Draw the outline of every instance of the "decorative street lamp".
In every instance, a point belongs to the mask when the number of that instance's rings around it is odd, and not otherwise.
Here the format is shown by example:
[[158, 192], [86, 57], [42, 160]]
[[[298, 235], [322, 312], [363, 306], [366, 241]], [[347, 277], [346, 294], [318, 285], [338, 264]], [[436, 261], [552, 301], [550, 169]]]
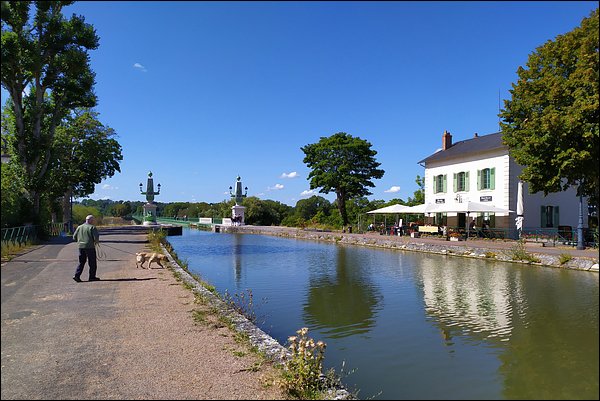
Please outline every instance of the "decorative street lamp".
[[160, 193], [161, 184], [157, 185], [158, 190], [156, 193], [154, 190], [152, 172], [149, 172], [148, 175], [146, 191], [144, 192], [142, 183], [139, 184], [140, 189], [140, 193], [146, 196], [147, 203], [143, 206], [144, 212], [143, 225], [156, 225], [156, 212], [157, 206], [154, 202], [154, 196], [159, 195]]
[[236, 186], [235, 193], [232, 193], [233, 188], [230, 186], [229, 188], [230, 192], [230, 196], [235, 199], [235, 204], [232, 208], [232, 221], [234, 225], [244, 225], [244, 215], [245, 207], [241, 205], [243, 198], [247, 197], [247, 193], [248, 189], [247, 187], [244, 188], [245, 192], [242, 194], [242, 185], [241, 178], [242, 177], [238, 176], [236, 181], [235, 188]]

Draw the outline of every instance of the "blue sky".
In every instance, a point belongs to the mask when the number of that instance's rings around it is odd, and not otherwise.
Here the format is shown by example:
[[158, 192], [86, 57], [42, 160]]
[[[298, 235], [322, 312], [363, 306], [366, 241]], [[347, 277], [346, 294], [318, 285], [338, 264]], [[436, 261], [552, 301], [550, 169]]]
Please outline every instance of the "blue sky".
[[369, 141], [386, 175], [375, 182], [370, 199], [408, 198], [417, 188], [414, 179], [425, 171], [416, 163], [440, 148], [442, 132], [447, 129], [457, 141], [498, 131], [499, 97], [507, 100], [518, 66], [524, 66], [530, 53], [546, 42], [573, 29], [597, 7], [598, 2], [370, 2], [93, 2], [78, 2], [65, 9], [65, 15], [80, 14], [97, 29], [101, 46], [90, 53], [92, 69], [96, 72], [99, 119], [116, 131], [124, 151], [121, 172], [97, 185], [92, 199], [145, 200], [139, 193], [139, 182], [145, 183], [149, 170], [163, 189], [155, 201], [218, 202], [229, 198], [228, 191], [239, 174], [250, 195], [294, 205], [300, 199], [311, 196], [302, 146], [341, 131]]

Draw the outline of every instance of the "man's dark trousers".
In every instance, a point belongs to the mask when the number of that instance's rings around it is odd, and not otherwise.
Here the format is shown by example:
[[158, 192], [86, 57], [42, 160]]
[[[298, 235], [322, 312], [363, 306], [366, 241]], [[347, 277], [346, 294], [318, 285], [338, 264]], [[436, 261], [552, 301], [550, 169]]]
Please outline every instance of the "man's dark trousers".
[[97, 265], [96, 252], [96, 248], [88, 248], [90, 249], [83, 248], [79, 248], [79, 263], [75, 273], [75, 277], [80, 278], [87, 260], [89, 263], [89, 278], [95, 278], [96, 276]]

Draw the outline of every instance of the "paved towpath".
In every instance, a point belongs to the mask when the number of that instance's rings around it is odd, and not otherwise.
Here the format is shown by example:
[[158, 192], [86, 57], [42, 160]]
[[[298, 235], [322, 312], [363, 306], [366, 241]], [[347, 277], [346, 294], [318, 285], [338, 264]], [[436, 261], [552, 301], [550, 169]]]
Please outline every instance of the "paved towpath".
[[[280, 399], [285, 397], [272, 382], [273, 369], [268, 363], [259, 367], [258, 357], [236, 342], [230, 330], [218, 322], [202, 316], [200, 324], [192, 318], [192, 312], [199, 311], [198, 317], [208, 312], [196, 303], [192, 292], [183, 287], [169, 270], [156, 267], [148, 270], [136, 269], [134, 253], [143, 249], [147, 244], [146, 230], [142, 227], [100, 228], [101, 248], [107, 255], [98, 263], [98, 275], [102, 281], [77, 283], [72, 280], [77, 258], [76, 244], [68, 238], [56, 238], [46, 245], [35, 247], [1, 266], [1, 399]], [[87, 265], [81, 279], [87, 279]]]

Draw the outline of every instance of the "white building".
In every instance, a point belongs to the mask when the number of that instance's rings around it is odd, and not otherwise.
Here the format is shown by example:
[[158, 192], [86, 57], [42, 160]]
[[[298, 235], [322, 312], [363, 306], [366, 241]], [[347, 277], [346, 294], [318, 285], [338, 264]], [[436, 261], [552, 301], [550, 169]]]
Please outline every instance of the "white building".
[[[453, 143], [451, 134], [445, 130], [442, 136], [442, 148], [419, 162], [425, 169], [425, 203], [434, 204], [442, 210], [446, 207], [450, 210], [459, 204], [469, 201], [493, 206], [511, 211], [507, 213], [472, 213], [468, 216], [464, 213], [435, 213], [430, 216], [431, 223], [443, 225], [465, 227], [472, 219], [476, 219], [476, 227], [482, 227], [486, 223], [491, 228], [505, 229], [512, 238], [516, 233], [515, 223], [517, 203], [518, 176], [523, 169], [509, 154], [508, 147], [502, 143], [501, 133], [479, 136], [475, 134], [473, 138]], [[541, 193], [529, 194], [528, 183], [523, 184], [524, 232], [545, 229], [577, 229], [579, 213], [579, 200], [574, 186], [566, 191], [545, 196]], [[587, 203], [584, 198], [584, 227], [587, 227]]]

